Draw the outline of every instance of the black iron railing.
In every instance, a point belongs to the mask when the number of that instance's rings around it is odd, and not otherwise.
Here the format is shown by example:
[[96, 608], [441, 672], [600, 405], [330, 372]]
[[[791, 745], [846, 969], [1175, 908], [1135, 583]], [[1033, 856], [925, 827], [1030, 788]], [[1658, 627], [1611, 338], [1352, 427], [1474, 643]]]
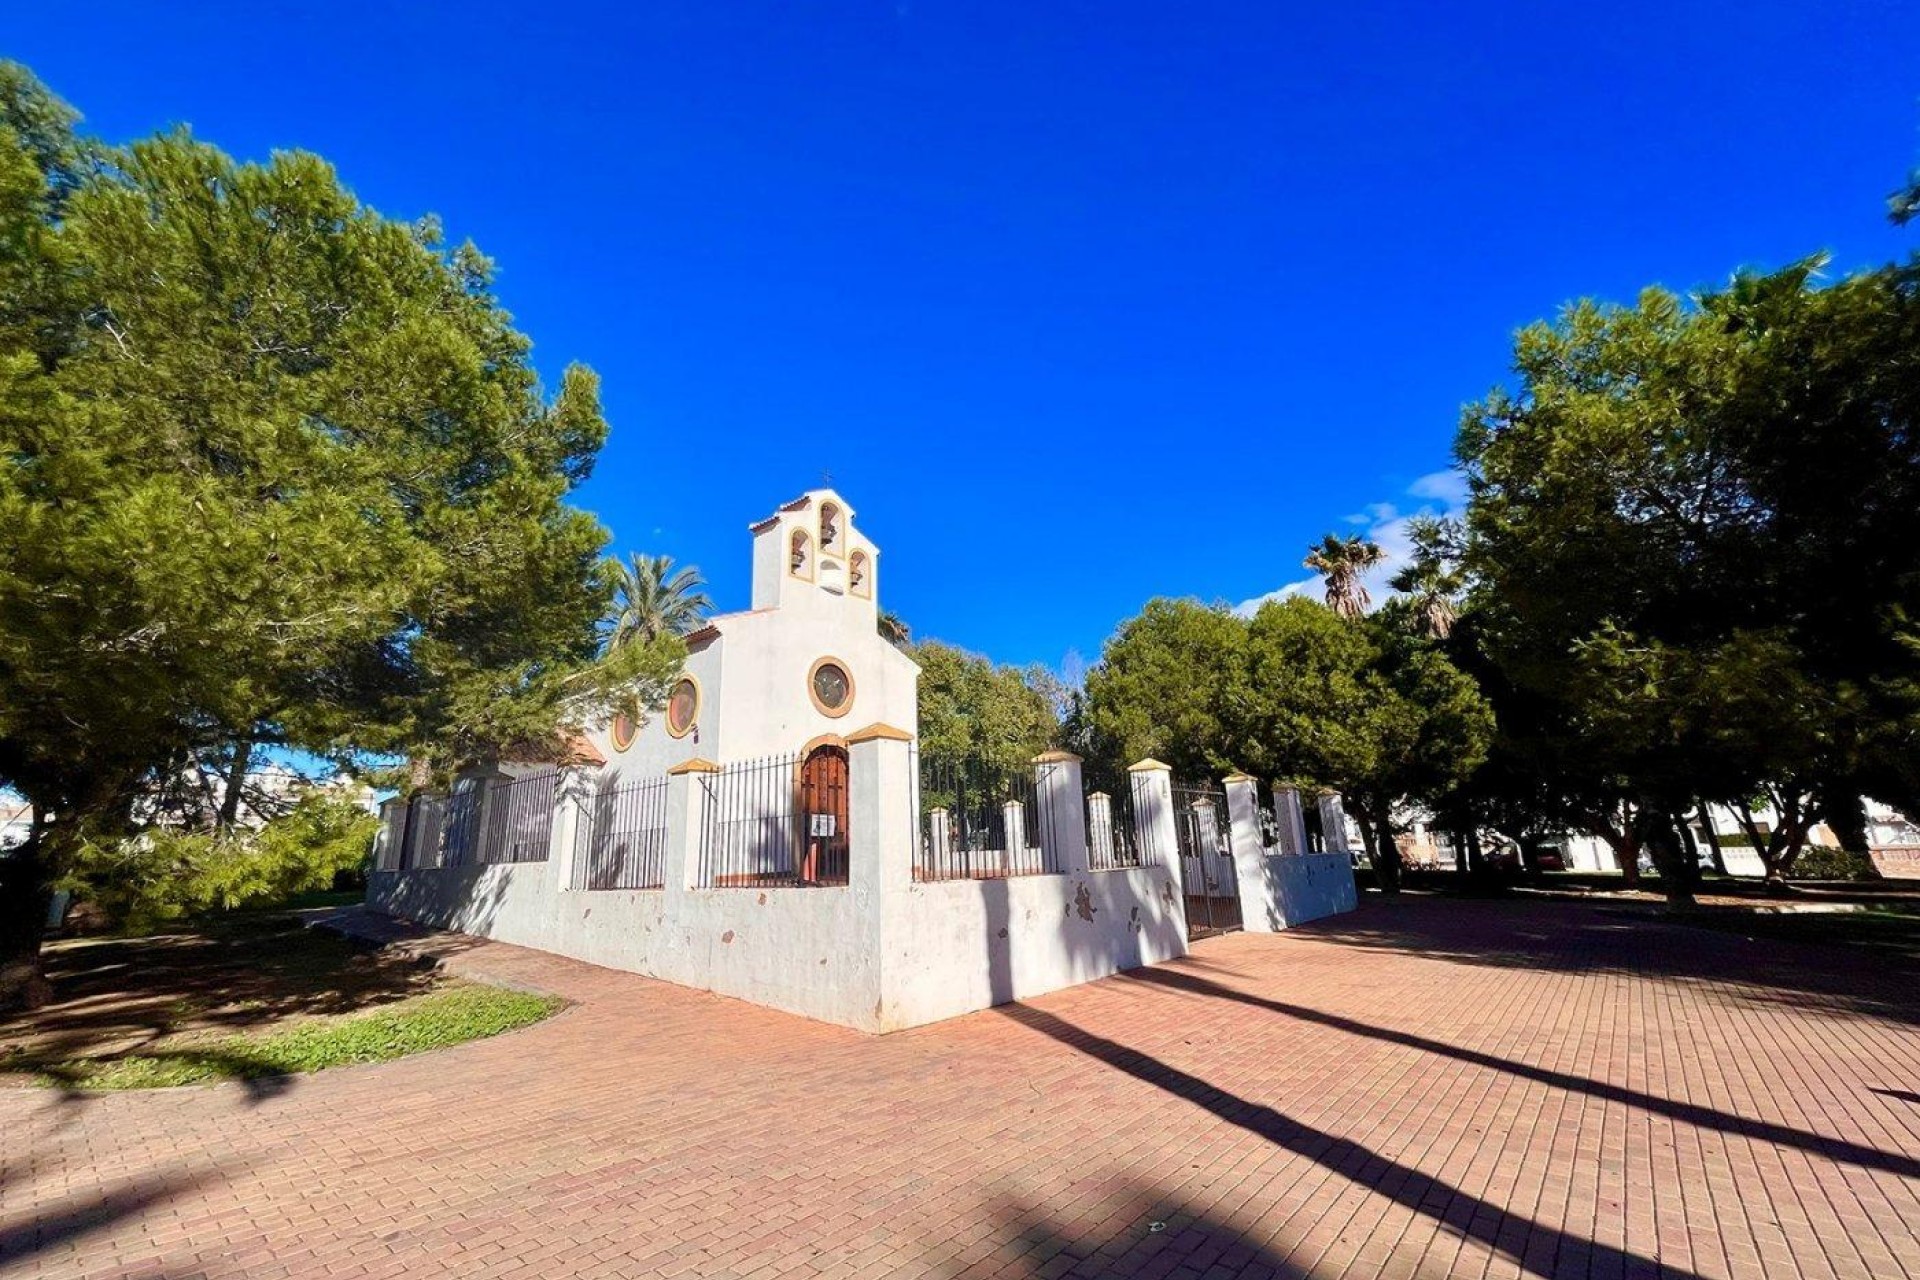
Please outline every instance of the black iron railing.
[[1110, 789], [1090, 790], [1086, 797], [1087, 829], [1089, 868], [1093, 870], [1114, 870], [1140, 867], [1154, 861], [1146, 852], [1135, 817], [1132, 786], [1124, 779], [1121, 784]]
[[921, 757], [918, 769], [920, 840], [914, 878], [924, 881], [995, 878], [1054, 873], [1061, 870], [1059, 823], [1049, 804], [1051, 789], [1038, 788], [1033, 768], [1002, 768], [980, 760], [957, 760]]
[[418, 793], [409, 800], [405, 825], [405, 836], [399, 859], [399, 870], [431, 869], [444, 865], [443, 857], [447, 807], [445, 798], [427, 793]]
[[662, 775], [638, 780], [615, 779], [597, 789], [587, 801], [575, 831], [573, 888], [582, 890], [655, 889], [663, 887], [667, 834], [668, 777]]
[[843, 748], [824, 748], [805, 755], [785, 755], [727, 765], [719, 773], [694, 775], [702, 794], [702, 817], [695, 877], [696, 886], [709, 888], [828, 887], [848, 885], [850, 865], [848, 758]]
[[542, 862], [549, 858], [553, 820], [560, 773], [557, 769], [546, 769], [518, 778], [497, 778], [489, 781], [484, 799], [485, 826], [475, 860], [483, 864]]

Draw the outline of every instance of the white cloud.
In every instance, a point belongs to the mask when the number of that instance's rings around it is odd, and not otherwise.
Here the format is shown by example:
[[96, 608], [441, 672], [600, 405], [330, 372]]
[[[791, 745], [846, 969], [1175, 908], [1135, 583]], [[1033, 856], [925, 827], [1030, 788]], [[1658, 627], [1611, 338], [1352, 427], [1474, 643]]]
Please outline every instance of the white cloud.
[[[1363, 576], [1363, 583], [1377, 604], [1390, 593], [1386, 583], [1410, 558], [1414, 547], [1408, 528], [1413, 519], [1423, 516], [1459, 516], [1464, 512], [1467, 496], [1466, 477], [1456, 470], [1449, 469], [1420, 476], [1407, 486], [1400, 502], [1376, 502], [1367, 505], [1362, 512], [1346, 517], [1347, 523], [1361, 527], [1365, 535], [1380, 546], [1386, 554], [1381, 564]], [[1262, 604], [1298, 595], [1320, 598], [1324, 581], [1315, 575], [1289, 583], [1239, 604], [1234, 611], [1242, 616], [1251, 616]], [[1406, 499], [1418, 500], [1419, 505], [1403, 510]]]
[[1408, 486], [1408, 495], [1440, 503], [1446, 513], [1457, 514], [1464, 510], [1468, 496], [1468, 484], [1466, 474], [1456, 469], [1448, 469], [1421, 476]]

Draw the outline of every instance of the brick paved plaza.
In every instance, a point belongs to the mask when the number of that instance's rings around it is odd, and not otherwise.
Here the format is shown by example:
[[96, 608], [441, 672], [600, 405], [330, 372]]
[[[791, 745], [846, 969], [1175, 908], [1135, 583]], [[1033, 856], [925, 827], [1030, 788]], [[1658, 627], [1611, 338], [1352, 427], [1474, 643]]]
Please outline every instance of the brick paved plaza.
[[634, 977], [494, 944], [477, 944], [457, 961], [469, 970], [565, 993], [579, 1005], [528, 1031], [431, 1055], [251, 1089], [239, 1085], [74, 1099], [37, 1089], [0, 1089], [0, 1275], [17, 1276], [778, 1276], [1787, 1276], [1920, 1276], [1920, 986], [1866, 951], [1752, 943], [1738, 935], [1635, 921], [1578, 905], [1406, 900], [1274, 936], [1231, 936], [1202, 943], [1187, 961], [880, 1040]]

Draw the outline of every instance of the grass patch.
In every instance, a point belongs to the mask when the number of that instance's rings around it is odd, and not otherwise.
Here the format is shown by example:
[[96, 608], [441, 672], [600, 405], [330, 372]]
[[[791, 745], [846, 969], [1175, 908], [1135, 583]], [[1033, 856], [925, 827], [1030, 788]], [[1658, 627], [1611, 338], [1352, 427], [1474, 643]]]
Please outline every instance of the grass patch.
[[5, 1063], [6, 1069], [31, 1071], [45, 1084], [92, 1090], [119, 1090], [166, 1087], [218, 1080], [246, 1080], [316, 1071], [342, 1065], [380, 1062], [511, 1031], [546, 1018], [566, 1002], [560, 998], [477, 985], [461, 984], [366, 1012], [310, 1020], [253, 1033], [191, 1039], [108, 1057]]

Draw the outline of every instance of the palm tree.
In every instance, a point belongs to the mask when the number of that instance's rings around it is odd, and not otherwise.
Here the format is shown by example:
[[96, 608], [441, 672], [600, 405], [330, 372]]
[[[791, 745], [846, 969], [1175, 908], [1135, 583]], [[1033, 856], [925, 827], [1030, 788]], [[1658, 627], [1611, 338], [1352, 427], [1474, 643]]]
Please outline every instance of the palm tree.
[[877, 627], [881, 636], [896, 646], [904, 648], [911, 644], [911, 631], [909, 625], [897, 614], [889, 611], [881, 613], [877, 620]]
[[1361, 574], [1381, 563], [1386, 555], [1379, 545], [1357, 534], [1344, 538], [1330, 532], [1318, 545], [1311, 546], [1304, 565], [1326, 577], [1325, 601], [1335, 613], [1348, 618], [1357, 618], [1363, 615], [1371, 602], [1371, 596], [1361, 581]]
[[699, 589], [706, 584], [695, 567], [675, 568], [671, 557], [633, 553], [626, 562], [614, 559], [610, 564], [615, 577], [615, 602], [608, 648], [617, 648], [636, 642], [647, 643], [667, 635], [685, 635], [699, 627], [712, 606], [709, 597]]
[[1414, 615], [1422, 629], [1432, 638], [1445, 639], [1450, 633], [1457, 618], [1457, 609], [1454, 602], [1464, 585], [1463, 576], [1457, 568], [1449, 568], [1439, 557], [1417, 555], [1390, 580], [1389, 584], [1395, 591], [1410, 597]]

